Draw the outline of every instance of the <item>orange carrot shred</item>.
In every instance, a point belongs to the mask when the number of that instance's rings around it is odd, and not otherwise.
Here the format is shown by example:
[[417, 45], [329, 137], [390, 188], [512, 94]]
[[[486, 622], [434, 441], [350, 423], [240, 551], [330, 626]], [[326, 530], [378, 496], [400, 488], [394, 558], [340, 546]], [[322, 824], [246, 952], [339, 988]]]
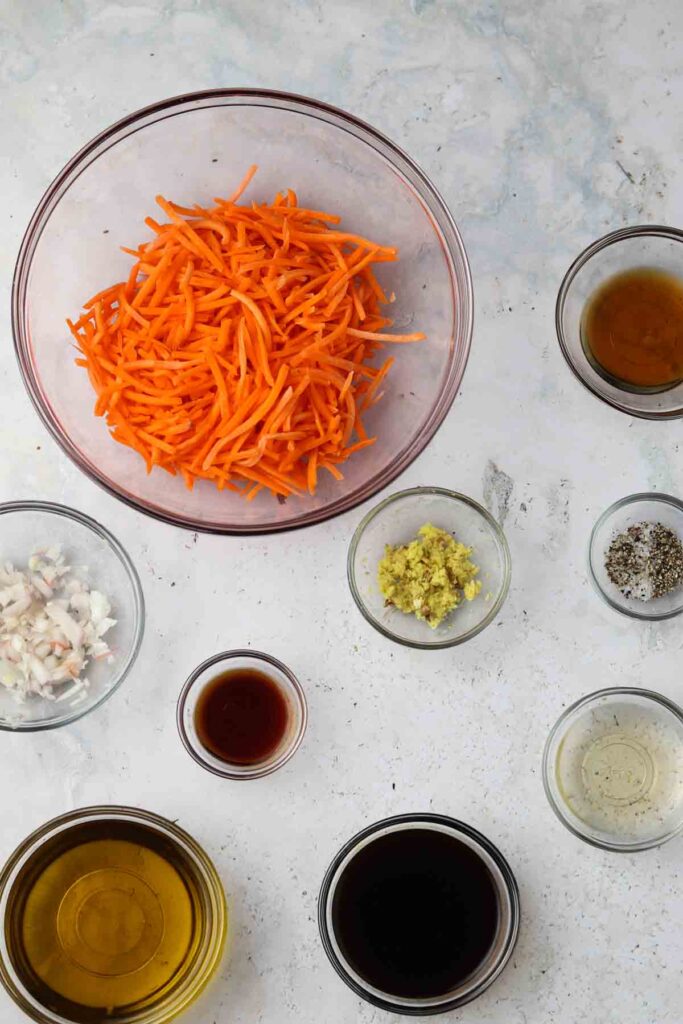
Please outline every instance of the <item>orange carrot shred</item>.
[[157, 203], [168, 219], [164, 224], [148, 216], [151, 240], [123, 251], [134, 259], [127, 280], [108, 286], [85, 303], [80, 318], [66, 321], [78, 352], [77, 364], [86, 370], [96, 396], [95, 415], [104, 416], [113, 439], [139, 453], [149, 473], [158, 466], [181, 478], [190, 490], [200, 478], [223, 490], [238, 491], [250, 501], [265, 490], [282, 498], [316, 490], [321, 469], [341, 481], [341, 466], [350, 455], [376, 442], [363, 426], [362, 412], [381, 398], [393, 359], [378, 359], [386, 343], [422, 341], [423, 333], [393, 334], [381, 307], [389, 301], [373, 272], [374, 265], [397, 260], [397, 250], [337, 229], [338, 215], [299, 206], [294, 190], [278, 193], [272, 203], [238, 204], [258, 169], [253, 165], [228, 199], [216, 199], [212, 208], [183, 206], [157, 195]]

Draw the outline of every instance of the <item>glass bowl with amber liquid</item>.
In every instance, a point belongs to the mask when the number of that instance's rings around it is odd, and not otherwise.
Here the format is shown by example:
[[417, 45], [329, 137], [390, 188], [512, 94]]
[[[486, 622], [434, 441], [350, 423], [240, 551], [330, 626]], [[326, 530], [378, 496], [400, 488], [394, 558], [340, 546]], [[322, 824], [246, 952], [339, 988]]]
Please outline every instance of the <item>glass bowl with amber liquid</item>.
[[190, 755], [202, 768], [224, 779], [243, 781], [264, 778], [286, 765], [301, 745], [307, 726], [307, 703], [301, 683], [281, 661], [265, 653], [246, 649], [218, 653], [207, 659], [192, 672], [182, 688], [177, 705], [177, 724], [181, 741]]
[[683, 417], [683, 231], [661, 226], [640, 226], [616, 231], [594, 242], [574, 262], [566, 274], [559, 291], [556, 310], [556, 328], [561, 349], [571, 369], [586, 387], [608, 404], [630, 415], [653, 419], [669, 419]]
[[192, 838], [174, 824], [154, 814], [126, 807], [95, 807], [76, 811], [52, 820], [28, 837], [11, 856], [0, 876], [0, 909], [5, 925], [0, 941], [0, 978], [15, 1003], [34, 1021], [50, 1024], [166, 1024], [194, 1001], [211, 977], [222, 956], [227, 928], [227, 911], [223, 889], [212, 862]]

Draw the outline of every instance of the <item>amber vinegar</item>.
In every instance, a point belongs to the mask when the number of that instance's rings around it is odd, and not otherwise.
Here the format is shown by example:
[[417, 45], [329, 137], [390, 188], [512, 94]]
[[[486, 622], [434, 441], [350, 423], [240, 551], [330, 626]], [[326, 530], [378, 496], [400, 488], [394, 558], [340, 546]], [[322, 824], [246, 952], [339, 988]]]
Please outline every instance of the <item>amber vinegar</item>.
[[615, 274], [600, 285], [587, 301], [581, 320], [581, 340], [587, 356], [597, 371], [615, 386], [631, 391], [661, 391], [675, 386], [683, 380], [683, 281], [671, 274], [655, 268], [641, 267]]

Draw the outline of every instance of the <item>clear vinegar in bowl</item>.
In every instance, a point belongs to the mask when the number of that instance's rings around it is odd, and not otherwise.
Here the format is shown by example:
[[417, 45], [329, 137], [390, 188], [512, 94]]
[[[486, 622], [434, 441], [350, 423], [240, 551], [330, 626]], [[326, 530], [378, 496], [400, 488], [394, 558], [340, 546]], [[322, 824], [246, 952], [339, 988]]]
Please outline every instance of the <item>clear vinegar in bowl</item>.
[[666, 707], [650, 701], [647, 706], [614, 696], [613, 700], [587, 708], [569, 727], [558, 749], [555, 768], [559, 793], [570, 811], [593, 832], [626, 843], [648, 842], [651, 838], [677, 826], [683, 804], [683, 726]]

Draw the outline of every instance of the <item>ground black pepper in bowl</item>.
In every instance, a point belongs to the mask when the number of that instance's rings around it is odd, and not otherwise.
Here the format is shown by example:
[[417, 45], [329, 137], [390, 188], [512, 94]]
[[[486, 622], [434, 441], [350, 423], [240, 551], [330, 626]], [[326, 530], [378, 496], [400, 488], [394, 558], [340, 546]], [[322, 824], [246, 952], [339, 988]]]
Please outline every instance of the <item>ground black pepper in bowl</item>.
[[605, 569], [610, 580], [625, 597], [643, 601], [649, 601], [663, 596], [683, 585], [683, 543], [674, 531], [658, 522], [641, 522], [630, 526], [624, 531], [616, 535], [609, 546], [605, 558]]

